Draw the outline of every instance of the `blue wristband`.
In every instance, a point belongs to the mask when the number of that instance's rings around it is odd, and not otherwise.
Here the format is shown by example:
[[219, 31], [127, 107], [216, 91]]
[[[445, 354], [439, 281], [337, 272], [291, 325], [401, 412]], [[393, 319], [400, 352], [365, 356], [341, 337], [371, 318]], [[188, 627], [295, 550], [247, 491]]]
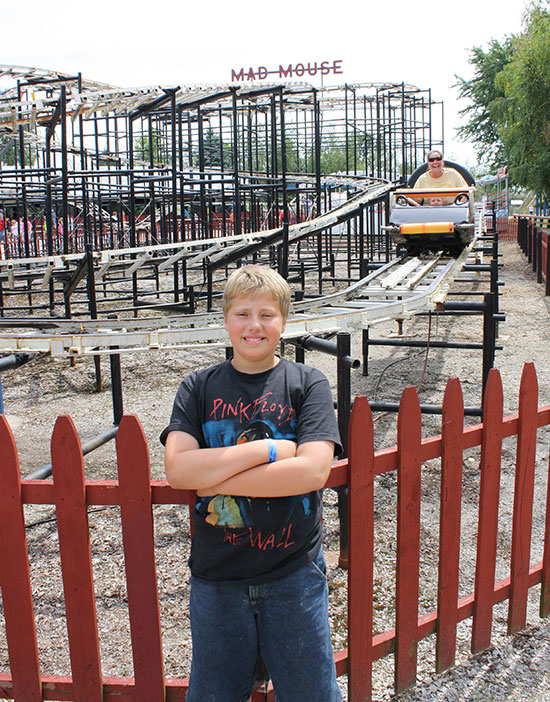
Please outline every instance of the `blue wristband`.
[[277, 448], [274, 440], [272, 439], [266, 439], [268, 446], [269, 453], [268, 454], [268, 463], [275, 462], [277, 459]]

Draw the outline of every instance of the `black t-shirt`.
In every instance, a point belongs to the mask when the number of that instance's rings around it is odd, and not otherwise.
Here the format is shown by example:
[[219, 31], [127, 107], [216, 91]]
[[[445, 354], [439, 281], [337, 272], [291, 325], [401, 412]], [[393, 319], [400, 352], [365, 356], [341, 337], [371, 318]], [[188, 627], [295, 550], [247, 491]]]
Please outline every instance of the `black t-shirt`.
[[[182, 383], [176, 395], [170, 422], [161, 435], [162, 444], [170, 431], [177, 430], [191, 434], [202, 448], [227, 446], [262, 438], [288, 439], [300, 444], [311, 441], [326, 440], [335, 442], [338, 451], [340, 441], [330, 388], [326, 377], [315, 368], [281, 359], [273, 369], [255, 374], [242, 373], [233, 368], [230, 361], [191, 374]], [[190, 562], [192, 574], [198, 578], [219, 582], [261, 583], [280, 577], [301, 567], [315, 557], [321, 544], [321, 490], [306, 494], [286, 497], [258, 498], [221, 495], [197, 498], [193, 514], [194, 531]]]

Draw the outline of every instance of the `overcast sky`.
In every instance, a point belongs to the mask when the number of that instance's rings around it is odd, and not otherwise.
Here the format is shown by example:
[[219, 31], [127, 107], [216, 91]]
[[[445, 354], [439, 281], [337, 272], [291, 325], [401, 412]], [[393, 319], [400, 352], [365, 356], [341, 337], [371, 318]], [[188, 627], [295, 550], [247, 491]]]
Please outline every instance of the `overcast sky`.
[[[461, 0], [453, 4], [433, 0], [353, 3], [333, 2], [324, 5], [303, 0], [278, 0], [274, 2], [199, 0], [188, 1], [156, 0], [125, 2], [114, 0], [95, 0], [91, 2], [29, 0], [3, 4], [0, 63], [50, 69], [124, 87], [202, 83], [215, 84], [231, 82], [231, 69], [277, 69], [279, 65], [341, 60], [342, 75], [325, 78], [325, 84], [384, 82], [404, 82], [432, 92], [434, 100], [444, 100], [446, 157], [475, 165], [472, 149], [455, 140], [454, 130], [460, 123], [455, 74], [468, 79], [473, 74], [468, 59], [470, 49], [521, 31], [526, 0]], [[320, 86], [320, 80], [311, 78], [309, 82]]]

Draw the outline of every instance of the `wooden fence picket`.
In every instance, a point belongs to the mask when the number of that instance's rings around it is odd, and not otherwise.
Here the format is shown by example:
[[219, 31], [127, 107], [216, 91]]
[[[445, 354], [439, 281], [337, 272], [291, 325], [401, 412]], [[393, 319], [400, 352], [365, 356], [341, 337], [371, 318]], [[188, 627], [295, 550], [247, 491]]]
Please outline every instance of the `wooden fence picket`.
[[472, 628], [472, 636], [471, 651], [476, 653], [490, 646], [493, 614], [497, 545], [501, 463], [503, 429], [502, 425], [503, 415], [503, 395], [501, 378], [497, 369], [490, 369], [484, 397], [483, 429], [480, 470], [480, 487], [475, 585], [475, 593]]
[[4, 415], [0, 415], [0, 442], [2, 459], [0, 466], [0, 578], [13, 691], [16, 700], [36, 702], [42, 699], [36, 631], [33, 612], [33, 607], [28, 556], [17, 451], [11, 430]]
[[508, 634], [516, 633], [525, 626], [529, 583], [530, 549], [532, 522], [537, 421], [538, 385], [533, 363], [526, 363], [523, 369], [520, 387], [517, 448], [512, 535], [511, 560], [511, 587], [508, 618]]
[[150, 702], [162, 702], [165, 697], [162, 647], [154, 546], [154, 530], [151, 497], [150, 464], [146, 440], [139, 420], [134, 415], [125, 415], [121, 420], [116, 438], [120, 495], [120, 505], [132, 646], [135, 683], [135, 699]]
[[374, 430], [371, 412], [367, 397], [357, 397], [354, 401], [349, 430], [348, 453], [349, 457], [348, 494], [348, 543], [349, 565], [348, 599], [348, 696], [349, 702], [363, 702], [372, 698], [372, 640], [373, 610], [374, 495]]
[[460, 537], [463, 451], [462, 444], [464, 417], [464, 407], [461, 387], [457, 377], [448, 380], [444, 397], [442, 419], [441, 489], [440, 500], [440, 536], [439, 549], [437, 626], [436, 649], [436, 671], [440, 672], [455, 664], [457, 614], [459, 578]]
[[82, 451], [76, 428], [69, 416], [59, 416], [56, 422], [51, 442], [52, 472], [54, 481], [61, 562], [74, 693], [75, 702], [101, 702], [103, 695], [93, 578]]
[[541, 583], [540, 610], [540, 616], [544, 618], [550, 616], [550, 457], [549, 455], [547, 478], [547, 488], [546, 503], [544, 543]]
[[396, 609], [395, 689], [397, 693], [415, 684], [417, 655], [420, 533], [421, 466], [420, 457], [421, 435], [421, 411], [415, 387], [407, 387], [403, 392], [400, 402], [397, 427], [398, 437], [397, 536]]

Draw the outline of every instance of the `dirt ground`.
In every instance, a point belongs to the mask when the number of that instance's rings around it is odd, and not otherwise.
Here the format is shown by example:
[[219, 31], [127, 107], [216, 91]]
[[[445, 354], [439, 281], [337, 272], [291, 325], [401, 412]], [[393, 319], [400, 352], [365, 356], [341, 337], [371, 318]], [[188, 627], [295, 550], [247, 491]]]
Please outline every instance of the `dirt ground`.
[[[70, 414], [84, 443], [109, 428], [113, 422], [108, 359], [103, 359], [104, 389], [98, 394], [94, 389], [94, 366], [91, 358], [76, 361], [45, 359], [2, 374], [4, 406], [17, 443], [22, 477], [49, 462], [49, 441], [58, 414]], [[519, 383], [524, 362], [534, 361], [539, 379], [539, 405], [550, 404], [550, 377], [546, 370], [550, 340], [550, 307], [527, 262], [514, 242], [501, 242], [501, 308], [507, 319], [500, 324], [495, 366], [501, 371], [506, 415], [517, 411]], [[481, 404], [481, 351], [422, 349], [376, 346], [371, 349], [367, 377], [359, 370], [352, 373], [352, 397], [363, 393], [370, 399], [397, 401], [405, 385], [416, 385], [422, 403], [441, 404], [447, 378], [460, 377], [466, 406]], [[224, 359], [224, 349], [130, 353], [121, 356], [125, 412], [138, 415], [148, 440], [153, 479], [163, 479], [163, 453], [158, 437], [169, 418], [174, 394], [182, 377], [194, 369]], [[112, 507], [90, 511], [90, 519], [102, 657], [103, 675], [132, 676], [132, 667], [125, 596], [118, 511]], [[28, 505], [25, 510], [42, 669], [46, 674], [68, 674], [70, 670], [65, 629], [63, 599], [53, 507]], [[188, 593], [186, 557], [189, 540], [186, 512], [167, 506], [154, 507], [166, 677], [186, 677], [189, 669], [189, 637], [186, 607]], [[419, 654], [419, 686], [406, 700], [478, 699], [474, 693], [489, 699], [515, 700], [548, 699], [548, 665], [521, 672], [521, 681], [510, 675], [501, 675], [498, 696], [489, 697], [485, 689], [470, 684], [479, 674], [480, 655], [470, 660], [467, 624], [459, 626], [458, 667], [445, 675], [434, 677], [433, 642], [421, 643]], [[375, 625], [378, 631], [393, 625], [393, 573], [395, 550], [395, 477], [388, 474], [380, 478], [376, 487], [377, 508], [375, 585], [377, 589]], [[422, 552], [422, 611], [433, 609], [437, 574], [434, 564], [438, 534], [439, 475], [436, 463], [426, 465], [423, 473]], [[482, 317], [420, 317], [404, 320], [402, 330], [392, 321], [373, 327], [371, 337], [395, 337], [401, 332], [409, 338], [482, 341]], [[335, 492], [325, 491], [325, 518], [334, 647], [341, 650], [346, 644], [346, 573], [337, 566], [338, 530]], [[472, 590], [476, 527], [479, 456], [473, 450], [465, 455], [462, 539], [461, 595]], [[499, 577], [506, 576], [510, 545], [506, 523], [512, 513], [515, 445], [507, 440], [503, 453]], [[532, 562], [541, 555], [544, 530], [544, 504], [548, 463], [548, 430], [541, 430], [537, 450], [537, 485]], [[115, 445], [111, 442], [85, 457], [87, 479], [116, 479]], [[390, 698], [393, 679], [392, 657], [376, 663], [374, 699]], [[528, 610], [534, 658], [550, 638], [550, 629], [539, 622], [534, 593]], [[395, 441], [396, 416], [375, 414], [377, 448], [392, 446]], [[322, 368], [336, 393], [336, 359], [312, 352], [306, 355], [306, 363]], [[513, 640], [505, 636], [506, 609], [496, 607], [494, 650], [505, 650]], [[457, 291], [487, 290], [486, 274], [468, 273], [454, 284]], [[440, 433], [441, 417], [424, 415], [423, 436]], [[8, 670], [5, 634], [0, 621], [0, 671]], [[361, 336], [359, 331], [352, 336], [352, 355], [361, 358]], [[490, 656], [483, 665], [494, 666]], [[527, 696], [538, 689], [538, 698]]]

